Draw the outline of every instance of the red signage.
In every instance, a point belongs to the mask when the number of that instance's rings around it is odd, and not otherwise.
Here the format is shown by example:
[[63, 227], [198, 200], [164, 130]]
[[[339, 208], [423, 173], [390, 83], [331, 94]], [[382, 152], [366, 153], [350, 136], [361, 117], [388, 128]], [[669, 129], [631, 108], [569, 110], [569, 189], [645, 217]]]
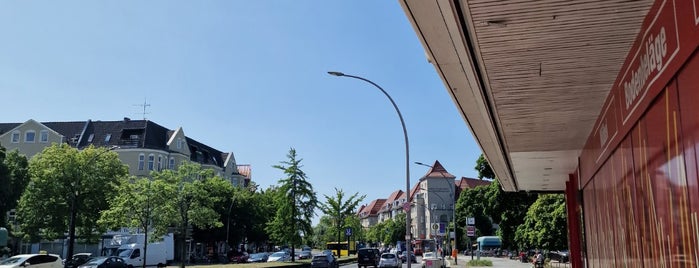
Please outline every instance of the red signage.
[[622, 109], [624, 117], [623, 124], [626, 124], [631, 115], [638, 106], [641, 100], [645, 98], [649, 88], [656, 82], [658, 78], [666, 69], [669, 64], [678, 54], [680, 47], [674, 1], [663, 1], [657, 12], [648, 27], [646, 27], [640, 40], [640, 44], [634, 47], [636, 49], [629, 52], [632, 56], [631, 60], [622, 71], [621, 76], [616, 86], [621, 94], [623, 102]]
[[474, 235], [475, 237], [475, 226], [467, 226], [467, 236], [473, 237]]

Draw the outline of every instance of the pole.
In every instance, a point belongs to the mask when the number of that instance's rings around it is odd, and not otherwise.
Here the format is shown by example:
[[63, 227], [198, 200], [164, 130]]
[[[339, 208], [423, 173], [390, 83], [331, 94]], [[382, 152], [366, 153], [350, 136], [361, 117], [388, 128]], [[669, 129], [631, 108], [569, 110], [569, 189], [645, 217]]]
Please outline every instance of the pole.
[[[336, 76], [341, 76], [353, 78], [361, 80], [367, 82], [371, 84], [381, 91], [389, 100], [398, 114], [401, 124], [403, 132], [405, 144], [405, 163], [406, 175], [405, 184], [406, 202], [410, 201], [409, 200], [410, 194], [410, 187], [409, 164], [409, 144], [407, 132], [403, 117], [397, 105], [389, 94], [382, 88], [377, 84], [365, 78], [357, 76], [349, 75], [339, 72], [328, 72], [328, 74]], [[406, 215], [406, 250], [409, 254], [411, 251], [411, 246], [410, 242], [411, 238], [411, 226], [410, 209], [407, 210], [409, 211], [405, 211]], [[407, 268], [411, 268], [411, 263], [409, 260], [407, 263]]]

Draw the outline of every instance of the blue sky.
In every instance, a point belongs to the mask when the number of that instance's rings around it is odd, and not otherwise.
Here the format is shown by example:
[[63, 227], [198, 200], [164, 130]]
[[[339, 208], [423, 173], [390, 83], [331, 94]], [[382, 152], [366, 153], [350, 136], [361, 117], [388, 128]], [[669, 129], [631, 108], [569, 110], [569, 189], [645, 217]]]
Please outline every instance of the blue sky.
[[[432, 65], [427, 62], [423, 48], [397, 0], [363, 1], [0, 1], [0, 89], [3, 105], [0, 122], [102, 120], [141, 119], [139, 103], [149, 102], [147, 118], [170, 129], [182, 127], [188, 136], [223, 151], [234, 153], [238, 162], [252, 164], [253, 180], [265, 188], [276, 183], [284, 174], [271, 167], [284, 159], [292, 146], [303, 160], [304, 169], [322, 201], [324, 195], [333, 195], [336, 188], [367, 195], [364, 204], [376, 198], [386, 198], [392, 191], [405, 188], [404, 140], [399, 120], [389, 101], [374, 86], [358, 80], [328, 76], [326, 72], [332, 70], [365, 77], [379, 84], [393, 97], [404, 116], [410, 142], [411, 161], [430, 163], [437, 159], [455, 176], [477, 177], [474, 167], [480, 151]], [[411, 186], [426, 172], [428, 168], [411, 164]]]

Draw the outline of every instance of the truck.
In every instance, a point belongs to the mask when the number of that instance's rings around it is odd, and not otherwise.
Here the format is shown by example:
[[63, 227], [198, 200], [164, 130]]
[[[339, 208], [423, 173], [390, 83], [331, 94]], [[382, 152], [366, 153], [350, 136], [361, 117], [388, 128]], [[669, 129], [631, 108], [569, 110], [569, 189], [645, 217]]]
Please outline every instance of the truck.
[[153, 266], [164, 267], [170, 262], [174, 260], [174, 243], [173, 234], [170, 233], [165, 236], [160, 241], [148, 243], [146, 255], [143, 254], [146, 243], [144, 234], [116, 235], [112, 240], [109, 247], [105, 247], [105, 251], [109, 253], [110, 256], [118, 256], [125, 260], [128, 268], [138, 267], [143, 266], [144, 255], [146, 258], [146, 266]]

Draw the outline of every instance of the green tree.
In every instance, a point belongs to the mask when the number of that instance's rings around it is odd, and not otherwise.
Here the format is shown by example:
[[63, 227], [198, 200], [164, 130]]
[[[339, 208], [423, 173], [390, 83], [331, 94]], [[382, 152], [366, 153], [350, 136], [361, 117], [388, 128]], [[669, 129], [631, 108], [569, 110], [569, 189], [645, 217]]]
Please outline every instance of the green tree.
[[[466, 226], [466, 218], [471, 217], [475, 218], [476, 236], [492, 235], [492, 222], [490, 218], [486, 213], [486, 208], [488, 207], [488, 203], [486, 199], [487, 186], [478, 186], [473, 188], [468, 188], [462, 191], [456, 204], [456, 221], [458, 226]], [[470, 239], [463, 234], [459, 248], [465, 248], [462, 246], [469, 245], [469, 249], [470, 247], [469, 243], [463, 243]]]
[[291, 250], [292, 262], [295, 261], [295, 247], [301, 243], [301, 233], [305, 236], [312, 236], [313, 231], [311, 221], [318, 203], [316, 195], [310, 182], [307, 181], [306, 173], [301, 170], [301, 164], [302, 159], [297, 159], [297, 155], [295, 149], [291, 148], [287, 156], [288, 160], [280, 162], [281, 164], [272, 167], [282, 170], [286, 177], [279, 180], [279, 191], [275, 201], [277, 209], [275, 217], [267, 226], [267, 230], [271, 238], [277, 242], [281, 243], [285, 242], [289, 243]]
[[[187, 231], [190, 226], [202, 229], [208, 229], [214, 227], [221, 227], [220, 216], [215, 209], [216, 205], [224, 201], [218, 189], [225, 189], [230, 186], [230, 182], [226, 181], [219, 177], [214, 175], [214, 171], [210, 169], [203, 169], [198, 163], [186, 163], [181, 165], [175, 170], [165, 170], [151, 174], [154, 181], [164, 181], [163, 188], [164, 195], [170, 197], [163, 205], [163, 218], [171, 220], [166, 224], [175, 226], [181, 235], [179, 236], [181, 245], [185, 245], [186, 239], [189, 235]], [[186, 256], [186, 247], [181, 247], [181, 256]], [[184, 267], [184, 262], [180, 262], [180, 267]]]
[[[354, 194], [345, 200], [345, 193], [340, 189], [335, 188], [336, 193], [334, 197], [324, 195], [326, 202], [321, 204], [320, 209], [326, 215], [332, 217], [334, 224], [334, 230], [337, 235], [337, 242], [343, 241], [342, 237], [344, 232], [344, 228], [350, 227], [346, 225], [346, 218], [352, 215], [355, 215], [358, 204], [363, 201], [366, 195], [359, 197], [359, 193]], [[340, 256], [340, 249], [338, 246], [337, 252], [337, 256]]]
[[5, 148], [0, 145], [0, 226], [6, 226], [11, 227], [8, 223], [5, 217], [8, 211], [17, 207], [21, 195], [29, 182], [28, 161], [26, 157], [19, 154], [18, 150], [13, 150], [6, 154]]
[[368, 231], [367, 231], [365, 235], [365, 239], [369, 244], [382, 243], [384, 239], [385, 236], [387, 236], [386, 227], [386, 222], [380, 222], [370, 227]]
[[106, 149], [90, 147], [80, 151], [65, 144], [55, 144], [46, 148], [29, 161], [30, 182], [20, 199], [17, 215], [21, 230], [26, 238], [32, 241], [37, 241], [41, 238], [50, 239], [61, 238], [69, 227], [71, 208], [75, 211], [75, 219], [76, 235], [90, 242], [95, 242], [106, 229], [96, 223], [102, 210], [108, 209], [109, 205], [107, 201], [112, 198], [121, 179], [128, 175], [128, 169], [119, 159], [117, 154]]
[[[122, 181], [117, 190], [116, 196], [109, 200], [110, 208], [107, 210], [102, 211], [98, 223], [110, 229], [117, 229], [123, 227], [130, 227], [139, 229], [143, 232], [146, 241], [152, 242], [161, 240], [168, 232], [168, 228], [170, 223], [170, 219], [164, 218], [164, 212], [165, 206], [171, 197], [166, 194], [167, 182], [163, 180], [153, 180], [146, 178], [131, 177]], [[148, 243], [145, 243], [143, 251], [143, 262], [142, 267], [145, 268], [147, 255]]]
[[406, 225], [406, 214], [401, 212], [394, 218], [387, 221], [386, 230], [387, 235], [384, 238], [383, 243], [387, 245], [396, 245], [396, 242], [405, 239], [406, 231], [405, 227]]
[[327, 243], [335, 240], [333, 221], [333, 218], [327, 215], [325, 215], [320, 217], [319, 222], [314, 228], [314, 229], [310, 245], [317, 248], [320, 247], [324, 248]]
[[520, 248], [528, 248], [533, 247], [548, 250], [558, 250], [567, 247], [567, 231], [565, 199], [563, 194], [541, 194], [535, 202], [530, 207], [526, 215], [524, 224], [518, 227], [516, 233], [516, 239]]
[[483, 154], [481, 154], [477, 160], [475, 168], [478, 173], [478, 179], [482, 179], [486, 178], [492, 180], [496, 178], [495, 174], [492, 169], [488, 162], [485, 158]]
[[485, 212], [492, 218], [494, 222], [500, 224], [496, 234], [502, 238], [503, 248], [512, 249], [517, 248], [517, 243], [515, 243], [515, 234], [517, 227], [523, 224], [527, 211], [537, 198], [538, 194], [523, 192], [506, 192], [502, 190], [498, 180], [494, 180], [488, 187], [486, 194], [486, 198], [488, 205]]

